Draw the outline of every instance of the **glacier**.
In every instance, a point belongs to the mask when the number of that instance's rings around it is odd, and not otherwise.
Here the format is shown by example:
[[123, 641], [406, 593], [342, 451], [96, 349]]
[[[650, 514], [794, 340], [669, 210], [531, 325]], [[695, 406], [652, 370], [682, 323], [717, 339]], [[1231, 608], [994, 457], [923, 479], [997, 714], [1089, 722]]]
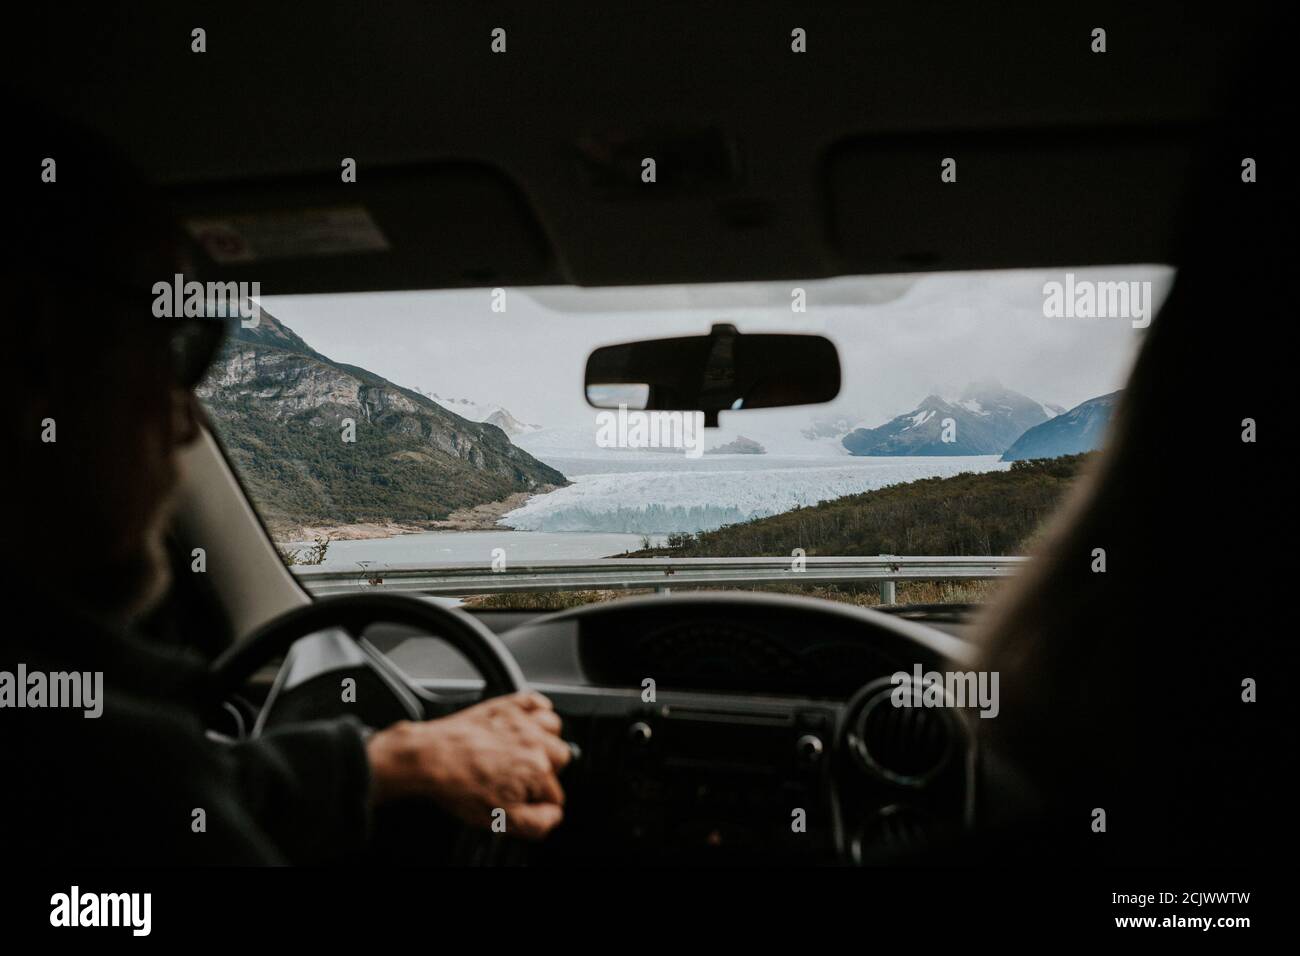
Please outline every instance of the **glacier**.
[[930, 477], [950, 477], [961, 473], [1005, 470], [1011, 466], [994, 455], [939, 457], [862, 457], [851, 461], [817, 458], [770, 460], [768, 456], [720, 455], [703, 468], [681, 457], [657, 455], [640, 466], [625, 459], [620, 467], [580, 474], [567, 473], [573, 484], [533, 498], [499, 518], [500, 525], [522, 531], [654, 533], [697, 532], [775, 514], [827, 500]]

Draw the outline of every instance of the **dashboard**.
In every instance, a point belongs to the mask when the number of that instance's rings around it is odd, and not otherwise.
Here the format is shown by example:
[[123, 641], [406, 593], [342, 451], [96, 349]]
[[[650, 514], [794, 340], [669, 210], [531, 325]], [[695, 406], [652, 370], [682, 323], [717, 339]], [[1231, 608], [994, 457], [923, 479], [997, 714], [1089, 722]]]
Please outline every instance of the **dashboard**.
[[[958, 665], [969, 656], [969, 646], [950, 634], [876, 611], [785, 595], [708, 592], [630, 598], [533, 618], [499, 635], [532, 686], [552, 699], [579, 758], [565, 771], [566, 821], [547, 841], [529, 850], [530, 863], [870, 863], [968, 826], [973, 818], [977, 755], [968, 717], [957, 708], [894, 707], [891, 675]], [[483, 687], [466, 661], [441, 642], [387, 625], [372, 625], [365, 640], [408, 679], [442, 700], [474, 701]], [[281, 688], [284, 719], [300, 719], [303, 711], [319, 712], [321, 701], [308, 702], [311, 677], [336, 670], [318, 660]]]

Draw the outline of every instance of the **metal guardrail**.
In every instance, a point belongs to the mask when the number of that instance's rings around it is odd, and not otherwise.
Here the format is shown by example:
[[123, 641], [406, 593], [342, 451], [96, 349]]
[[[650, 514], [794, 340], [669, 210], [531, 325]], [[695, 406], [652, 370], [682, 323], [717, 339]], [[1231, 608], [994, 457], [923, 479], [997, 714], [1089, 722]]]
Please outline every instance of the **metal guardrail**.
[[797, 584], [848, 582], [875, 582], [880, 585], [883, 604], [896, 603], [895, 584], [900, 581], [982, 580], [1011, 576], [1030, 559], [1018, 556], [881, 556], [871, 557], [741, 558], [614, 558], [591, 561], [543, 561], [514, 564], [496, 572], [484, 564], [398, 564], [368, 563], [348, 570], [305, 565], [290, 568], [313, 595], [324, 595], [375, 588], [455, 597], [506, 592], [546, 592], [609, 589], [651, 589], [668, 592], [672, 587], [729, 586], [778, 583]]

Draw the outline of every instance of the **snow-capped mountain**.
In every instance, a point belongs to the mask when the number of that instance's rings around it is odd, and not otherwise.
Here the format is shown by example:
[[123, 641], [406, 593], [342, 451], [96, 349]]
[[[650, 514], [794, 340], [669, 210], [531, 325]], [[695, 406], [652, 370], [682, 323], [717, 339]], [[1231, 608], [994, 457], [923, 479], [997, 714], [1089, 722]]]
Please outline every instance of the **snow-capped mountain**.
[[802, 436], [811, 441], [831, 439], [837, 442], [847, 434], [863, 424], [862, 416], [839, 414], [841, 415], [815, 417], [808, 426], [801, 430]]
[[469, 420], [494, 425], [500, 428], [512, 439], [522, 435], [540, 430], [541, 426], [522, 422], [502, 406], [489, 404], [485, 405], [463, 398], [448, 398], [416, 388], [416, 390], [448, 410]]
[[498, 407], [480, 421], [498, 426], [510, 437], [514, 438], [520, 435], [540, 430], [540, 426], [521, 422], [503, 407]]
[[[915, 409], [874, 428], [858, 428], [843, 437], [842, 444], [854, 456], [938, 455], [944, 456], [1000, 454], [1027, 430], [1048, 420], [1057, 409], [1006, 388], [995, 380], [970, 383], [956, 401], [949, 401], [936, 394], [928, 395]], [[944, 441], [946, 431], [952, 440]]]
[[1038, 458], [1050, 458], [1091, 451], [1100, 447], [1121, 392], [1118, 391], [1090, 399], [1056, 417], [1027, 430], [1004, 452], [1001, 461], [1009, 461]]

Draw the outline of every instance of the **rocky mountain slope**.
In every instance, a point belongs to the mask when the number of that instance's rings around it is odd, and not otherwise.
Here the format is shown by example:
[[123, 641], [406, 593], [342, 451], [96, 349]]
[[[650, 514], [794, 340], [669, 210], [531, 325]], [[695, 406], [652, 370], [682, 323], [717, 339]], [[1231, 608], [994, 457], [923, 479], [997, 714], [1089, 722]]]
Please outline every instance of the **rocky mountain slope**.
[[721, 445], [707, 449], [706, 454], [766, 454], [766, 450], [761, 443], [742, 435], [731, 441]]
[[1002, 461], [1011, 461], [1041, 458], [1051, 458], [1091, 451], [1100, 448], [1105, 436], [1106, 430], [1122, 392], [1118, 391], [1088, 400], [1064, 413], [1028, 430], [1013, 443], [1002, 456]]
[[[367, 522], [420, 522], [444, 519], [451, 512], [566, 483], [564, 476], [514, 445], [500, 427], [463, 418], [421, 393], [404, 388], [362, 368], [331, 360], [313, 349], [294, 332], [265, 312], [254, 329], [242, 329], [226, 344], [198, 393], [220, 438], [234, 460], [241, 477], [273, 532], [289, 535], [298, 527]], [[344, 422], [355, 421], [355, 442], [344, 441]]]

